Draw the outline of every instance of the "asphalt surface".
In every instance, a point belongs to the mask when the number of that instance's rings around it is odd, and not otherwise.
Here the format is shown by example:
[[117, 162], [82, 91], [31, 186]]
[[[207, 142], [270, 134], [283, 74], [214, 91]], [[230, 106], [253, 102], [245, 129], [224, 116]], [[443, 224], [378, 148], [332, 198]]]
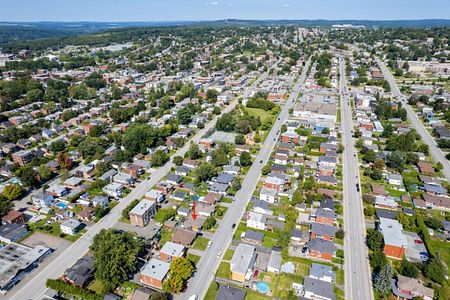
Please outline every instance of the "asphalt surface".
[[212, 240], [211, 247], [207, 249], [197, 265], [197, 273], [188, 283], [187, 291], [179, 298], [186, 299], [196, 294], [199, 299], [203, 299], [212, 280], [224, 253], [231, 243], [235, 229], [231, 229], [233, 224], [238, 225], [242, 217], [253, 192], [260, 178], [261, 170], [268, 161], [279, 136], [278, 132], [289, 116], [289, 109], [292, 108], [300, 93], [301, 87], [306, 78], [306, 74], [309, 67], [310, 60], [304, 67], [301, 75], [294, 87], [289, 98], [283, 107], [254, 162], [247, 174], [240, 189], [235, 196], [235, 200], [228, 209], [221, 223]]
[[434, 140], [410, 105], [406, 102], [407, 97], [402, 94], [391, 72], [389, 71], [384, 62], [377, 58], [377, 62], [385, 78], [388, 82], [391, 88], [392, 94], [400, 100], [402, 101], [402, 105], [406, 110], [408, 119], [414, 127], [421, 137], [423, 142], [429, 146], [429, 151], [435, 162], [441, 162], [443, 166], [443, 174], [450, 183], [450, 164], [443, 153], [439, 148]]
[[[153, 186], [169, 173], [171, 168], [175, 166], [170, 159], [170, 161], [152, 173], [150, 179], [144, 180], [133, 189], [125, 198], [120, 200], [119, 204], [107, 215], [100, 221], [89, 228], [87, 232], [37, 274], [31, 274], [27, 276], [34, 276], [29, 282], [17, 290], [13, 289], [6, 294], [5, 299], [42, 299], [49, 291], [45, 285], [47, 278], [57, 278], [62, 275], [67, 268], [71, 266], [88, 251], [90, 245], [93, 237], [103, 229], [111, 228], [116, 224], [121, 216], [121, 212], [135, 199], [140, 199]], [[213, 120], [206, 124], [204, 128], [195, 134], [191, 141], [198, 144], [200, 140], [210, 129], [214, 128], [216, 122], [219, 116], [216, 116]], [[251, 86], [245, 89], [244, 95], [248, 95], [253, 87], [254, 87], [262, 81], [268, 76], [268, 71], [259, 77]], [[179, 156], [183, 156], [188, 151], [190, 142], [186, 142], [184, 146], [177, 151], [172, 157]], [[222, 113], [227, 113], [234, 109], [239, 101], [235, 100], [222, 110]], [[51, 256], [45, 259], [52, 260]], [[273, 65], [278, 65], [278, 62]]]
[[373, 299], [370, 268], [368, 261], [368, 253], [365, 241], [365, 224], [363, 210], [363, 204], [360, 192], [357, 191], [356, 184], [360, 184], [357, 155], [357, 151], [354, 145], [354, 140], [352, 136], [353, 124], [352, 110], [350, 101], [346, 91], [346, 82], [345, 65], [344, 60], [340, 57], [340, 69], [341, 119], [342, 141], [344, 146], [343, 159], [343, 184], [344, 228], [345, 232], [344, 247], [345, 298], [350, 300]]

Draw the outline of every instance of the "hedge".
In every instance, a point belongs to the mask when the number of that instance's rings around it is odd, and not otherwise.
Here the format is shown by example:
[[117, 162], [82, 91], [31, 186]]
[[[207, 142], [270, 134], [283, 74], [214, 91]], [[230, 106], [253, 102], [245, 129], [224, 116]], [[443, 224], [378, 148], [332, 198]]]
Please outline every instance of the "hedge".
[[103, 296], [98, 295], [92, 291], [75, 286], [72, 285], [60, 279], [48, 279], [46, 283], [46, 287], [57, 291], [60, 292], [68, 294], [87, 300], [102, 300]]

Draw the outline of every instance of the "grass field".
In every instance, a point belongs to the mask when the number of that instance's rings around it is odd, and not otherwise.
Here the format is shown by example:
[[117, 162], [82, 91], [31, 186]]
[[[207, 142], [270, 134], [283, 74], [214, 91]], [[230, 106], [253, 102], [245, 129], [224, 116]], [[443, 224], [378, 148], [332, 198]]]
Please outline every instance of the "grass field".
[[197, 237], [194, 243], [193, 248], [195, 249], [204, 251], [207, 247], [207, 245], [209, 241], [207, 238], [201, 237]]
[[200, 256], [189, 253], [187, 255], [187, 259], [194, 263], [194, 265], [198, 265], [197, 264], [200, 259]]
[[261, 123], [273, 122], [275, 120], [276, 116], [265, 110], [257, 108], [245, 108], [245, 112], [246, 110], [249, 114], [250, 115], [255, 117], [259, 117], [261, 121]]
[[226, 251], [224, 255], [223, 260], [228, 261], [230, 261], [232, 258], [234, 254], [234, 250], [229, 249], [227, 250]]
[[204, 299], [207, 300], [213, 300], [215, 299], [218, 292], [218, 285], [217, 283], [213, 281], [210, 285], [208, 289]]
[[445, 242], [437, 239], [433, 239], [431, 242], [433, 248], [438, 255], [439, 253], [440, 258], [444, 261], [448, 268], [449, 266], [450, 268], [450, 243]]
[[230, 263], [222, 261], [220, 264], [216, 273], [216, 276], [219, 277], [227, 279], [231, 278], [230, 277]]

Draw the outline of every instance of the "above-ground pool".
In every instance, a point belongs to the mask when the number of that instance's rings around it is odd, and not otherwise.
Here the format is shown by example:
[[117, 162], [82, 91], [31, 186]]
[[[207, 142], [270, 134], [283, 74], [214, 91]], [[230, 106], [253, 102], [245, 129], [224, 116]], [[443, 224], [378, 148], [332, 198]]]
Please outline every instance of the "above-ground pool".
[[258, 292], [263, 293], [261, 294], [265, 294], [268, 293], [270, 288], [268, 284], [263, 282], [257, 282], [256, 285]]
[[56, 208], [57, 206], [58, 208], [63, 210], [67, 209], [67, 205], [64, 203], [60, 202], [56, 204]]

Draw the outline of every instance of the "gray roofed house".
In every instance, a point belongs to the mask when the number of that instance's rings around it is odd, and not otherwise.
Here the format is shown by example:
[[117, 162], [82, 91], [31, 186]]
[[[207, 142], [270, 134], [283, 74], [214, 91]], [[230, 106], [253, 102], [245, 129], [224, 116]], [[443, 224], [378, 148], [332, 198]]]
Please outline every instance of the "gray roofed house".
[[329, 240], [333, 239], [335, 234], [338, 230], [338, 228], [334, 226], [319, 223], [313, 222], [310, 230], [313, 237], [320, 237]]
[[336, 297], [334, 291], [334, 287], [333, 283], [328, 282], [319, 280], [309, 277], [304, 277], [304, 294], [305, 298], [310, 299], [336, 300]]
[[238, 166], [229, 165], [225, 165], [223, 168], [223, 172], [225, 173], [237, 175], [240, 171], [240, 167]]
[[106, 207], [110, 204], [109, 203], [108, 197], [99, 195], [92, 199], [92, 202], [95, 207], [98, 206], [102, 207]]
[[181, 176], [185, 176], [189, 173], [191, 169], [185, 166], [181, 165], [182, 166], [178, 166], [175, 170], [175, 174]]
[[113, 177], [118, 173], [118, 171], [114, 169], [111, 169], [100, 176], [100, 179], [105, 181], [107, 182], [111, 182]]
[[172, 198], [179, 201], [183, 201], [187, 196], [188, 194], [185, 192], [181, 191], [177, 191], [170, 197]]
[[311, 250], [320, 251], [318, 252], [325, 253], [330, 253], [334, 254], [337, 248], [336, 247], [333, 242], [324, 240], [319, 238], [313, 238], [307, 243], [307, 247]]
[[337, 184], [337, 179], [335, 177], [331, 176], [324, 176], [320, 175], [322, 176], [318, 176], [317, 181], [318, 179], [318, 182], [322, 183], [333, 184], [333, 185]]
[[319, 217], [335, 219], [336, 217], [336, 213], [333, 211], [323, 209], [319, 208], [314, 213], [315, 216], [319, 216]]
[[268, 272], [272, 272], [278, 274], [280, 271], [280, 269], [282, 261], [281, 252], [274, 250], [272, 250], [270, 256], [269, 263], [267, 269]]
[[428, 193], [440, 195], [443, 195], [447, 193], [447, 189], [441, 186], [432, 184], [424, 184], [423, 186], [423, 190], [424, 190]]
[[233, 181], [236, 176], [232, 174], [226, 173], [222, 173], [217, 176], [216, 181], [217, 183], [226, 184], [228, 185], [229, 184]]
[[246, 295], [246, 291], [241, 289], [237, 288], [227, 285], [220, 285], [218, 292], [216, 296], [215, 300], [244, 300]]
[[256, 258], [255, 247], [244, 243], [240, 243], [236, 248], [232, 258], [230, 262], [231, 279], [243, 282], [243, 279], [247, 273], [252, 270]]
[[256, 244], [261, 244], [263, 241], [264, 237], [264, 233], [258, 232], [251, 230], [246, 230], [242, 239], [246, 242]]
[[169, 271], [170, 267], [170, 263], [164, 262], [158, 259], [153, 258], [145, 264], [141, 270], [141, 276], [140, 281], [145, 284], [147, 283], [143, 282], [147, 277], [162, 282], [166, 277]]
[[320, 208], [327, 210], [333, 210], [334, 212], [335, 207], [335, 203], [333, 199], [329, 198], [324, 198], [326, 199], [321, 200], [320, 204]]
[[166, 178], [166, 181], [172, 184], [177, 185], [182, 181], [182, 176], [181, 176], [174, 174], [168, 174]]
[[287, 169], [287, 166], [279, 164], [273, 164], [271, 168], [272, 173], [273, 172], [280, 173], [286, 173]]
[[211, 192], [215, 192], [218, 193], [223, 194], [225, 195], [227, 190], [229, 186], [227, 184], [217, 183], [219, 182], [214, 182], [209, 188], [208, 190]]
[[82, 288], [86, 287], [93, 278], [93, 273], [95, 268], [94, 265], [94, 261], [93, 257], [89, 256], [87, 257], [83, 257], [78, 260], [75, 264], [64, 272], [64, 276], [65, 280], [66, 280], [72, 284]]
[[331, 266], [329, 266], [321, 264], [313, 263], [309, 271], [309, 277], [320, 280], [330, 282], [334, 282], [336, 278], [336, 274]]
[[393, 220], [397, 219], [398, 213], [395, 211], [380, 209], [376, 209], [376, 215], [378, 219], [382, 218], [395, 219]]

